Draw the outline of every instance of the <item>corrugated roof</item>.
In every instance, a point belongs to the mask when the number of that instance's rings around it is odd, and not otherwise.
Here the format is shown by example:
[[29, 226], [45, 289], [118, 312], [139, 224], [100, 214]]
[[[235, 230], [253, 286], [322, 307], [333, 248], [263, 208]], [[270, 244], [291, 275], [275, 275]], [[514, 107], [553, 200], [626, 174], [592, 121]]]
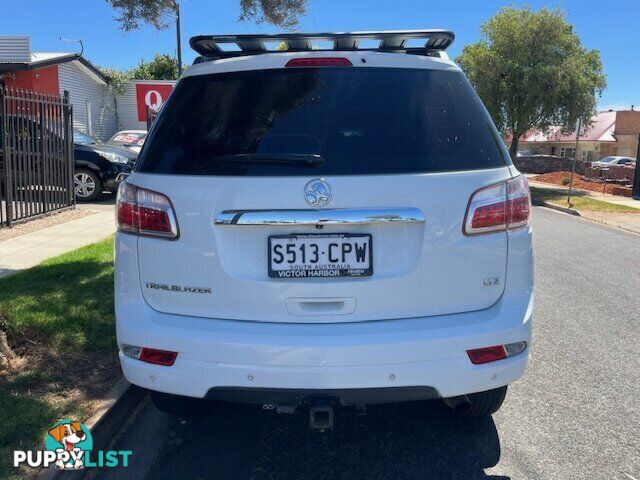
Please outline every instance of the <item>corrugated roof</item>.
[[76, 56], [76, 54], [64, 52], [31, 52], [31, 63], [35, 63], [44, 61], [48, 61], [61, 58], [65, 58], [69, 56]]
[[[580, 138], [581, 141], [616, 142], [614, 134], [616, 117], [616, 111], [604, 111], [597, 114], [593, 117], [591, 126], [583, 128]], [[536, 130], [527, 133], [521, 137], [520, 142], [570, 142], [575, 141], [575, 134], [571, 133], [567, 135], [560, 132], [560, 127], [551, 127], [548, 132], [544, 132]]]
[[56, 65], [76, 60], [100, 81], [106, 83], [107, 79], [101, 71], [86, 59], [77, 53], [51, 52], [33, 52], [30, 54], [31, 62], [16, 61], [8, 62], [0, 62], [0, 73], [5, 72], [9, 72], [17, 70], [32, 70], [52, 65]]

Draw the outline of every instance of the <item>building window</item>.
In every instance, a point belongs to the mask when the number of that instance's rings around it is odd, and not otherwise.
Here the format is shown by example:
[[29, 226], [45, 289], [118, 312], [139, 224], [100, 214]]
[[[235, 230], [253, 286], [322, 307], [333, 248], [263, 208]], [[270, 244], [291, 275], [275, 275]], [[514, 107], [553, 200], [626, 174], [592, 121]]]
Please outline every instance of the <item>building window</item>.
[[573, 159], [574, 157], [575, 152], [575, 148], [571, 148], [561, 147], [560, 150], [560, 157], [566, 158], [569, 159]]

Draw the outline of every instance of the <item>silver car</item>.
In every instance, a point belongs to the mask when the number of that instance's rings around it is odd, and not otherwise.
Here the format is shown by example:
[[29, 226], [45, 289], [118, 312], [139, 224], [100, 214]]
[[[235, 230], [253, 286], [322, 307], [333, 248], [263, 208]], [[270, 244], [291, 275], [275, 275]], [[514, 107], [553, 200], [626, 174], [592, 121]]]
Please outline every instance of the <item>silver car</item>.
[[604, 157], [598, 161], [592, 162], [591, 166], [595, 168], [601, 168], [614, 166], [618, 165], [619, 166], [635, 166], [636, 161], [634, 158], [621, 156], [608, 156]]

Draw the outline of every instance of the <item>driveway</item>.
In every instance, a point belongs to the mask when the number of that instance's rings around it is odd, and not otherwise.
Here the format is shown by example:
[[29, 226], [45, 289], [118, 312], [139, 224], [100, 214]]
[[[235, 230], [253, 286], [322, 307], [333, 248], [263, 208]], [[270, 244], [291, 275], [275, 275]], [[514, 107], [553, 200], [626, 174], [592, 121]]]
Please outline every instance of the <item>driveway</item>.
[[91, 202], [77, 202], [76, 208], [81, 210], [102, 211], [114, 212], [116, 193], [104, 193], [101, 199]]
[[365, 417], [356, 417], [352, 411], [339, 412], [334, 432], [322, 433], [309, 431], [306, 415], [280, 415], [251, 406], [226, 405], [196, 421], [181, 422], [165, 416], [149, 404], [118, 441], [117, 449], [133, 449], [131, 468], [118, 471], [104, 469], [100, 478], [195, 479], [294, 479], [311, 478], [378, 479], [470, 479], [483, 478], [506, 479], [640, 479], [640, 357], [637, 346], [640, 339], [640, 237], [546, 209], [536, 208], [534, 214], [536, 269], [536, 308], [532, 356], [526, 376], [510, 388], [504, 407], [492, 417], [471, 420], [455, 416], [438, 401], [369, 407]]

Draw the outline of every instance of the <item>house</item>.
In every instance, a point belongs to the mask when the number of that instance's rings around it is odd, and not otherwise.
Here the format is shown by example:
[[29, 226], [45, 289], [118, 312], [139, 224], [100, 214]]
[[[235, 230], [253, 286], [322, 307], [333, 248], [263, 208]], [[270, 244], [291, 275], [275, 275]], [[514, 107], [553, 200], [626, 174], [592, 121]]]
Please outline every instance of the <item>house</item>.
[[[579, 160], [586, 161], [598, 160], [604, 157], [613, 155], [635, 157], [638, 146], [638, 136], [640, 132], [640, 111], [629, 110], [625, 111], [616, 111], [610, 110], [597, 113], [592, 119], [591, 125], [582, 129], [579, 144]], [[518, 147], [520, 151], [528, 151], [534, 155], [548, 155], [566, 158], [573, 158], [575, 150], [576, 137], [574, 133], [568, 134], [561, 133], [559, 127], [552, 127], [548, 132], [536, 131], [529, 132], [521, 137]]]
[[81, 55], [76, 53], [32, 52], [29, 36], [0, 36], [0, 84], [12, 88], [47, 94], [60, 94], [65, 91], [69, 92], [73, 110], [74, 128], [103, 140], [108, 139], [117, 129], [115, 100], [109, 89], [106, 77], [90, 62]]
[[104, 141], [109, 139], [117, 130], [147, 130], [147, 107], [157, 112], [165, 102], [176, 82], [171, 80], [135, 80], [125, 86], [124, 92], [117, 95], [112, 91], [104, 74], [82, 55], [75, 53], [32, 52], [29, 36], [0, 36], [0, 86], [48, 94], [59, 94], [68, 90], [73, 108], [74, 128]]

